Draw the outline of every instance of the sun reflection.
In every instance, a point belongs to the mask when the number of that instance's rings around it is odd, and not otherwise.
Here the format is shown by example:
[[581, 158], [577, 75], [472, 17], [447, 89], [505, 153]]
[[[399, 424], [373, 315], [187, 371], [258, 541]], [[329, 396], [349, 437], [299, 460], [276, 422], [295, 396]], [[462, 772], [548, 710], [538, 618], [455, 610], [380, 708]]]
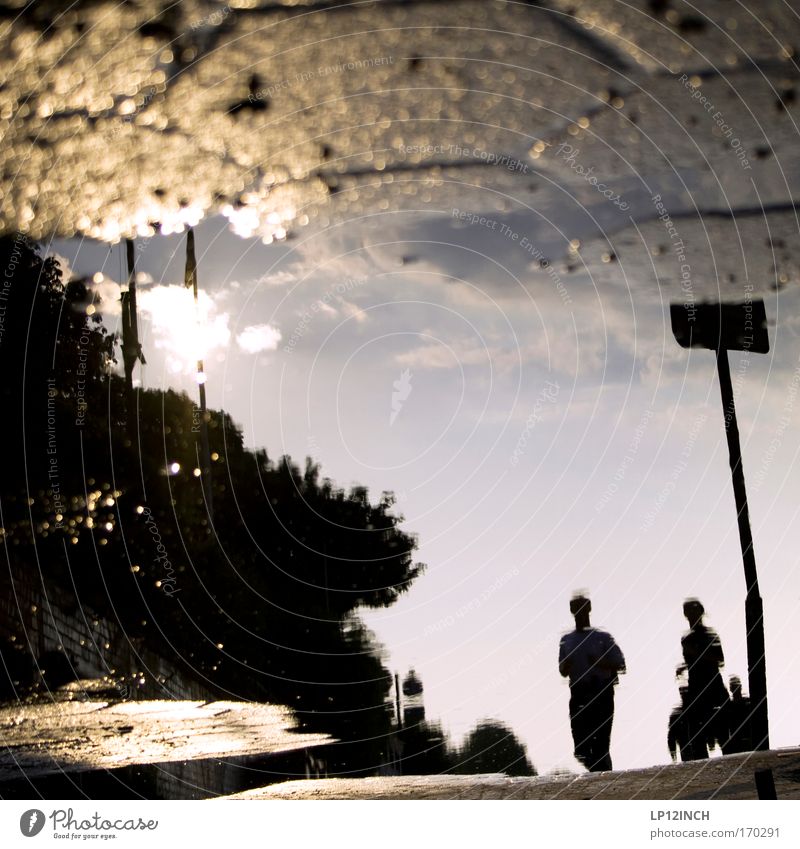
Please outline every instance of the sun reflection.
[[197, 308], [194, 303], [192, 291], [181, 285], [165, 286], [161, 285], [141, 290], [139, 297], [139, 310], [149, 321], [155, 347], [162, 349], [165, 353], [166, 367], [175, 374], [197, 375], [197, 360], [205, 359], [212, 350], [226, 346], [230, 340], [229, 317], [227, 313], [219, 312], [213, 299], [203, 290], [199, 290]]

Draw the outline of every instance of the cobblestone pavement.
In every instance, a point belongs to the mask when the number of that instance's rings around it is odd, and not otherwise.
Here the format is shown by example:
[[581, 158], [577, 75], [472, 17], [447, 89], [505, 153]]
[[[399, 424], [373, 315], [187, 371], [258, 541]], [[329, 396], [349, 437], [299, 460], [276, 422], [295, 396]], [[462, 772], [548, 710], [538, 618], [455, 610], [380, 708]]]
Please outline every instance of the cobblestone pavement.
[[80, 772], [134, 765], [283, 752], [328, 741], [328, 736], [293, 732], [296, 724], [289, 709], [267, 704], [231, 702], [133, 701], [118, 702], [82, 700], [14, 706], [0, 706], [0, 781], [17, 779], [21, 771], [30, 778], [63, 772]]
[[292, 781], [227, 797], [234, 799], [489, 799], [501, 800], [530, 799], [566, 799], [577, 800], [600, 799], [664, 799], [677, 800], [706, 799], [757, 799], [754, 771], [767, 768], [772, 768], [779, 799], [800, 799], [800, 748], [711, 759], [707, 761], [607, 773], [528, 778], [510, 778], [498, 775], [462, 776], [411, 776], [383, 778]]

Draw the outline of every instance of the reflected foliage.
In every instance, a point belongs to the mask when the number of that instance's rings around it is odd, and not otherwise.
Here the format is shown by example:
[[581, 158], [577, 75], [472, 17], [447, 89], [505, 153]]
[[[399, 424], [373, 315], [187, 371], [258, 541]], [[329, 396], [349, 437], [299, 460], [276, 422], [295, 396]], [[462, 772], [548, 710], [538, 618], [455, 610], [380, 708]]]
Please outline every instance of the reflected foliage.
[[482, 721], [469, 733], [460, 747], [453, 745], [439, 723], [426, 721], [405, 726], [399, 734], [402, 744], [401, 773], [408, 775], [457, 774], [490, 774], [503, 773], [509, 776], [536, 776], [536, 770], [527, 757], [527, 749], [510, 728], [498, 720], [488, 719]]
[[438, 723], [423, 721], [403, 728], [400, 734], [402, 750], [401, 772], [407, 775], [432, 775], [448, 773], [454, 765], [456, 752], [451, 748], [449, 738]]
[[58, 263], [21, 238], [0, 240], [0, 267], [10, 270], [3, 293], [0, 350], [4, 412], [0, 422], [5, 453], [1, 496], [3, 533], [10, 556], [10, 575], [40, 569], [49, 586], [66, 586], [86, 604], [120, 622], [131, 639], [141, 640], [222, 696], [283, 702], [293, 708], [304, 728], [328, 732], [344, 743], [328, 748], [328, 774], [370, 772], [383, 759], [391, 725], [390, 680], [375, 642], [358, 618], [359, 608], [388, 606], [405, 592], [424, 567], [412, 560], [417, 540], [400, 529], [390, 493], [373, 504], [362, 487], [347, 493], [322, 476], [310, 458], [302, 469], [287, 457], [271, 458], [266, 451], [245, 449], [241, 430], [224, 411], [208, 413], [214, 510], [213, 525], [205, 505], [200, 476], [199, 412], [187, 396], [171, 391], [138, 391], [138, 429], [130, 427], [123, 382], [115, 371], [114, 339], [90, 305], [90, 291], [82, 281], [64, 281]]
[[520, 742], [511, 729], [497, 720], [487, 719], [478, 724], [465, 740], [456, 757], [452, 772], [463, 774], [504, 773], [511, 776], [535, 776], [536, 771], [528, 759], [525, 746]]

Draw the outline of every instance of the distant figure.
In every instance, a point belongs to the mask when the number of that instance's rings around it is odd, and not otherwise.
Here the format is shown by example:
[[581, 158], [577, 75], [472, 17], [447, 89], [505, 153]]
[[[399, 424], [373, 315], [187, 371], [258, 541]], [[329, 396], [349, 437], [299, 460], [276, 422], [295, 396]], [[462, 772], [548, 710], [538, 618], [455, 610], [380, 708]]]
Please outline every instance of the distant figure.
[[752, 710], [750, 698], [743, 695], [741, 681], [738, 676], [731, 676], [729, 680], [731, 699], [727, 709], [727, 725], [729, 732], [728, 738], [721, 748], [724, 755], [753, 751], [752, 720]]
[[676, 762], [679, 755], [682, 762], [709, 758], [707, 741], [704, 736], [693, 735], [689, 722], [689, 690], [688, 685], [679, 686], [680, 703], [672, 712], [669, 719], [667, 741], [668, 747], [672, 761]]
[[569, 707], [575, 757], [591, 772], [612, 770], [612, 763], [609, 751], [614, 712], [614, 688], [618, 681], [618, 673], [625, 673], [625, 661], [621, 651], [610, 634], [590, 626], [591, 601], [583, 595], [576, 595], [570, 602], [570, 610], [575, 620], [575, 630], [561, 637], [559, 652], [559, 673], [569, 678], [570, 700]]
[[684, 665], [677, 668], [677, 673], [688, 672], [688, 703], [684, 711], [692, 739], [696, 741], [703, 739], [709, 748], [728, 739], [726, 716], [729, 697], [720, 670], [724, 663], [724, 655], [719, 637], [715, 631], [704, 624], [703, 619], [706, 610], [698, 599], [687, 599], [682, 608], [691, 629], [681, 639]]

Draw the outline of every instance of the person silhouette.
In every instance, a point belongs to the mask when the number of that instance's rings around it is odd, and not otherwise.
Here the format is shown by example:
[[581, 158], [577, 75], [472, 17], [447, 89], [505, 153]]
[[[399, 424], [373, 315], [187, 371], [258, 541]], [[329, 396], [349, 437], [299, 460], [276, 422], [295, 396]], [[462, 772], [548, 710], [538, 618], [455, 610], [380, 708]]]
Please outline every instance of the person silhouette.
[[614, 689], [618, 681], [618, 674], [626, 672], [624, 657], [611, 634], [590, 626], [591, 602], [584, 594], [577, 594], [570, 600], [570, 611], [575, 621], [575, 630], [562, 636], [559, 647], [559, 673], [569, 679], [570, 693], [569, 711], [575, 758], [590, 772], [611, 770], [610, 740], [614, 714]]
[[688, 698], [685, 714], [691, 738], [696, 743], [704, 739], [709, 749], [719, 742], [727, 740], [726, 716], [729, 697], [720, 670], [724, 663], [724, 655], [718, 634], [703, 623], [705, 609], [697, 598], [689, 598], [684, 601], [683, 612], [689, 625], [689, 631], [682, 637], [681, 642], [684, 664], [676, 670], [677, 675], [688, 672]]
[[693, 735], [689, 722], [690, 714], [688, 709], [689, 703], [689, 690], [688, 685], [684, 684], [679, 687], [680, 702], [671, 713], [668, 724], [667, 744], [672, 761], [676, 762], [679, 756], [681, 761], [685, 762], [694, 760], [707, 759], [709, 755], [707, 743], [705, 737]]
[[729, 733], [726, 741], [721, 747], [724, 755], [753, 751], [752, 734], [752, 710], [750, 698], [743, 695], [741, 681], [738, 676], [731, 676], [729, 680], [731, 699], [727, 709], [727, 725]]

